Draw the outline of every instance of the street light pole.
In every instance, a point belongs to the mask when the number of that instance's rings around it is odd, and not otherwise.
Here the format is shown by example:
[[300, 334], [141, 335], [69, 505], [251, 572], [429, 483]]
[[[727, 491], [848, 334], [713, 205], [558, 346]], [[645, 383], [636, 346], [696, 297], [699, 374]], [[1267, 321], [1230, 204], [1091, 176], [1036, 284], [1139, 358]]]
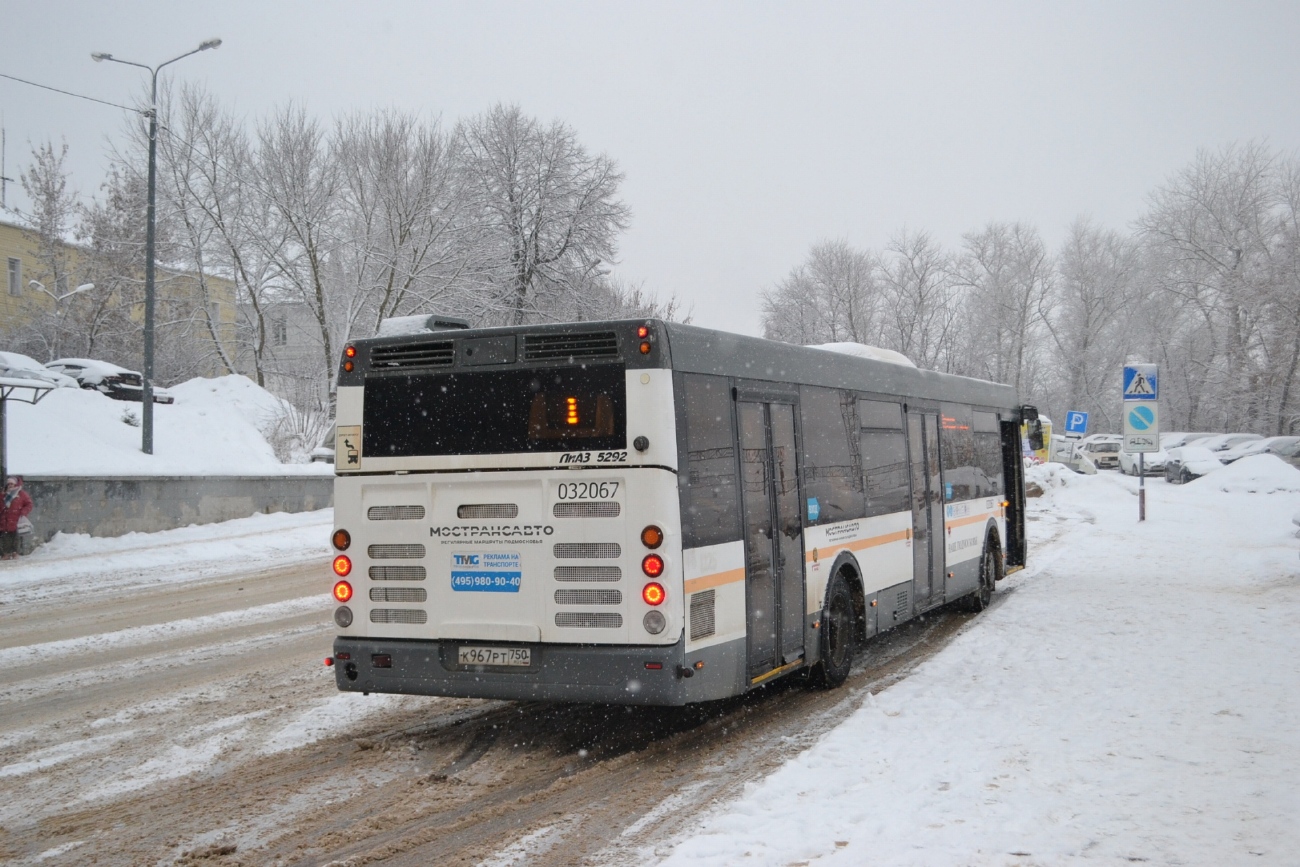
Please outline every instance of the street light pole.
[[219, 47], [222, 43], [221, 38], [203, 41], [197, 48], [152, 67], [142, 64], [119, 59], [105, 52], [95, 52], [90, 55], [97, 63], [106, 60], [149, 70], [151, 77], [151, 99], [148, 111], [149, 123], [148, 167], [146, 228], [145, 305], [143, 378], [142, 401], [142, 451], [146, 454], [153, 454], [153, 401], [155, 286], [155, 199], [156, 177], [157, 101], [157, 80], [159, 71], [164, 67], [198, 52]]

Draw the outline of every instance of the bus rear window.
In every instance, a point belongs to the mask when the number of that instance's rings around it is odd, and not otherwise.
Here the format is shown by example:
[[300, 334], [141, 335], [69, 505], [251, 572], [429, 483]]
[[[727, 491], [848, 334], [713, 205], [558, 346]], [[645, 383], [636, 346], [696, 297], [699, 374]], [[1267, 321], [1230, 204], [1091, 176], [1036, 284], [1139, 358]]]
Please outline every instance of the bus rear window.
[[363, 453], [370, 457], [396, 457], [626, 449], [625, 369], [620, 365], [597, 365], [585, 367], [366, 377], [363, 413]]

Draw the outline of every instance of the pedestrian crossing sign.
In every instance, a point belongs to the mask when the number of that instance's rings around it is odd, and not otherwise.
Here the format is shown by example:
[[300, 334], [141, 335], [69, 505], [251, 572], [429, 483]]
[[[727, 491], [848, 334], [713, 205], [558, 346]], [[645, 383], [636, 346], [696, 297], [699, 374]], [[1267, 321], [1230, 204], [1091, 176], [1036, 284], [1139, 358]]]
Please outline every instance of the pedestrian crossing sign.
[[1123, 370], [1123, 400], [1128, 401], [1140, 400], [1153, 401], [1158, 400], [1158, 365], [1152, 364], [1126, 365]]

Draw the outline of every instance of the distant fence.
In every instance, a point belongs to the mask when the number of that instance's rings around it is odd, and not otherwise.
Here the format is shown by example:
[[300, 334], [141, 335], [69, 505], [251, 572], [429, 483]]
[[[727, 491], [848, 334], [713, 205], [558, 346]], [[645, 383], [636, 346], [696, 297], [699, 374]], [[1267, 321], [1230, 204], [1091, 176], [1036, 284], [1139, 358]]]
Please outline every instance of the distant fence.
[[107, 478], [28, 476], [23, 482], [35, 505], [31, 518], [39, 540], [48, 541], [56, 532], [84, 533], [94, 536], [116, 536], [131, 532], [149, 532], [247, 517], [257, 513], [312, 511], [333, 506], [333, 476], [255, 476], [111, 477]]

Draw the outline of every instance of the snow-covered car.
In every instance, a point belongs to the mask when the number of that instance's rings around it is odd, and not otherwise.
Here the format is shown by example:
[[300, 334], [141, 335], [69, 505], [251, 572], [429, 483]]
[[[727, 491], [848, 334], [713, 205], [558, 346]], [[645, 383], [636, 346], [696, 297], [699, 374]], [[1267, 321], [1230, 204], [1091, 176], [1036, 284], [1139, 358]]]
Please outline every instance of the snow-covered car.
[[21, 353], [0, 351], [0, 377], [12, 379], [24, 379], [47, 383], [56, 387], [78, 387], [77, 381], [61, 373], [48, 369], [34, 359]]
[[1160, 435], [1160, 444], [1163, 449], [1170, 449], [1192, 444], [1208, 438], [1221, 435], [1213, 432], [1169, 432]]
[[[1157, 475], [1162, 474], [1169, 459], [1169, 452], [1163, 448], [1157, 451], [1145, 453], [1142, 459], [1142, 467], [1145, 475]], [[1138, 453], [1131, 453], [1121, 450], [1119, 454], [1119, 469], [1122, 474], [1133, 476], [1138, 476], [1139, 458]]]
[[1225, 465], [1247, 456], [1265, 453], [1276, 453], [1275, 449], [1289, 445], [1300, 441], [1300, 437], [1294, 436], [1277, 436], [1256, 440], [1248, 441], [1239, 444], [1220, 453], [1219, 458]]
[[[80, 358], [67, 358], [53, 361], [46, 365], [47, 369], [67, 375], [76, 380], [83, 389], [97, 390], [113, 399], [141, 401], [143, 393], [143, 374], [104, 361]], [[154, 403], [169, 404], [174, 403], [174, 397], [164, 389], [154, 386], [152, 390]]]
[[1083, 444], [1080, 450], [1098, 469], [1118, 467], [1119, 457], [1121, 442], [1119, 436], [1111, 440], [1107, 434], [1107, 438], [1099, 438]]
[[1169, 458], [1165, 466], [1164, 475], [1167, 482], [1176, 483], [1185, 483], [1222, 468], [1223, 464], [1219, 460], [1217, 454], [1201, 446], [1191, 445], [1168, 450]]
[[1222, 434], [1196, 441], [1195, 445], [1217, 453], [1224, 452], [1234, 447], [1247, 442], [1263, 439], [1261, 435], [1246, 433], [1232, 433], [1230, 434]]
[[319, 446], [312, 450], [310, 457], [310, 462], [323, 462], [333, 464], [335, 460], [335, 426], [331, 425], [322, 440]]
[[1300, 438], [1296, 442], [1292, 443], [1270, 448], [1270, 452], [1276, 455], [1280, 458], [1293, 466], [1300, 468]]

